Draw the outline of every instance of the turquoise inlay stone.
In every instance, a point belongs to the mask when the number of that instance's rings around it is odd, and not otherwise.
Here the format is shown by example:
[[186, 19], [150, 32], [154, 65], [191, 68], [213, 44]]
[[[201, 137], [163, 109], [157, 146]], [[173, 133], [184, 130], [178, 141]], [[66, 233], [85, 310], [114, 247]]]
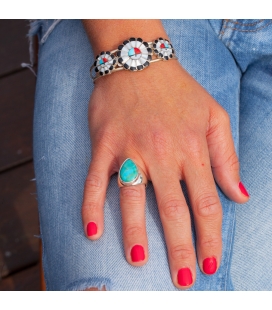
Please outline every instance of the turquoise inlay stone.
[[169, 48], [169, 46], [165, 41], [165, 47], [168, 48]]
[[101, 58], [99, 61], [100, 66], [102, 64], [104, 64], [103, 60]]
[[135, 54], [134, 49], [135, 48], [131, 48], [128, 53], [128, 56], [133, 56]]
[[123, 164], [120, 170], [120, 177], [123, 182], [130, 182], [134, 180], [138, 175], [138, 170], [136, 165], [131, 159], [127, 159]]

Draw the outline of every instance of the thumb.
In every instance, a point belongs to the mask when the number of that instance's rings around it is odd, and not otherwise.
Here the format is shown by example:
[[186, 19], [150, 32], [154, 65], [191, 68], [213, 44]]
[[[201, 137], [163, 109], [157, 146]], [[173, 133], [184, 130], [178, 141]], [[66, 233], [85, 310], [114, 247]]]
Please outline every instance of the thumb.
[[216, 115], [211, 114], [210, 121], [210, 126], [206, 135], [209, 151], [212, 169], [215, 180], [225, 194], [232, 200], [238, 203], [244, 203], [248, 201], [249, 195], [245, 187], [240, 179], [239, 168], [239, 160], [236, 153], [232, 136], [229, 116], [227, 112], [220, 106], [222, 110], [216, 111]]

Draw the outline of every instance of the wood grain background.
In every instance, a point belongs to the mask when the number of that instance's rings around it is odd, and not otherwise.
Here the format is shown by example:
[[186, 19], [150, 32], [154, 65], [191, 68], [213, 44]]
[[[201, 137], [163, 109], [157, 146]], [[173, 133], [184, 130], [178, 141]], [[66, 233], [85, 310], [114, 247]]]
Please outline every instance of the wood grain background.
[[39, 237], [39, 229], [35, 182], [30, 180], [35, 179], [32, 158], [32, 131], [35, 85], [35, 76], [28, 69], [20, 67], [22, 62], [29, 62], [28, 41], [27, 35], [28, 29], [28, 22], [24, 20], [0, 20], [0, 290], [40, 290], [40, 282]]

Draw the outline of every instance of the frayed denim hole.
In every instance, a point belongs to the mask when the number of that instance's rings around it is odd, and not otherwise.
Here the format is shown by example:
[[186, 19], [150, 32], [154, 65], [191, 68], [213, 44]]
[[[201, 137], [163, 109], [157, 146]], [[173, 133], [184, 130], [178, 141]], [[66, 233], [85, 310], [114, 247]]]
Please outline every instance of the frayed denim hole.
[[48, 38], [49, 36], [55, 28], [57, 25], [61, 20], [62, 19], [56, 19], [47, 30], [43, 35], [40, 41], [40, 44], [44, 44]]
[[29, 47], [30, 63], [21, 63], [22, 68], [29, 68], [34, 75], [37, 76], [37, 75], [33, 68], [35, 62], [34, 47], [34, 38], [36, 35], [38, 36], [39, 44], [44, 44], [49, 36], [52, 32], [56, 26], [61, 20], [62, 19], [57, 19], [56, 21], [55, 19], [46, 31], [44, 25], [45, 20], [29, 20], [29, 31], [27, 35], [27, 36], [29, 40]]
[[83, 291], [90, 288], [98, 288], [98, 290], [102, 290], [103, 286], [105, 286], [106, 291], [107, 291], [111, 290], [112, 286], [110, 279], [101, 277], [94, 277], [92, 278], [86, 279], [82, 279], [74, 282], [68, 285], [65, 289], [65, 290], [70, 291]]

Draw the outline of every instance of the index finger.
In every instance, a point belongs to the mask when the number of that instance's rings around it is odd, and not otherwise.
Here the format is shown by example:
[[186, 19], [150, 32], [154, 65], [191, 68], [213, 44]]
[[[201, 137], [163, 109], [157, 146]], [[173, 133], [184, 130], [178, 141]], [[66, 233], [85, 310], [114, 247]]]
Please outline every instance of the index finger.
[[111, 164], [112, 162], [108, 156], [100, 156], [101, 152], [96, 152], [91, 161], [87, 177], [85, 183], [84, 190], [84, 194], [82, 206], [82, 217], [84, 229], [86, 235], [89, 239], [94, 240], [100, 238], [103, 232], [104, 228], [104, 207], [106, 192], [108, 186], [111, 173]]

